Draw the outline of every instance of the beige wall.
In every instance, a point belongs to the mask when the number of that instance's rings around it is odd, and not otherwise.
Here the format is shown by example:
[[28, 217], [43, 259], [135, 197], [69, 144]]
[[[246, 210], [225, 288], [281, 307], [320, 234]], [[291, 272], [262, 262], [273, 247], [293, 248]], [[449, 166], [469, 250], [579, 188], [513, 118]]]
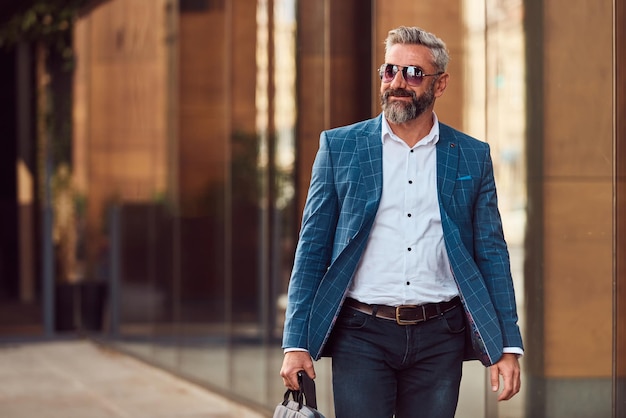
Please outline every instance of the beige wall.
[[[545, 3], [544, 41], [544, 120], [543, 143], [544, 257], [544, 273], [545, 375], [549, 377], [610, 377], [612, 369], [612, 222], [613, 218], [612, 179], [613, 162], [612, 85], [613, 62], [612, 57], [612, 1], [589, 1], [557, 1]], [[580, 36], [581, 28], [594, 36]], [[589, 71], [577, 70], [591, 65]]]
[[617, 391], [621, 396], [617, 416], [626, 415], [626, 354], [626, 326], [626, 121], [624, 117], [619, 117], [626, 114], [626, 1], [620, 0], [616, 2], [616, 22], [622, 22], [616, 26], [616, 97], [616, 160], [617, 164], [616, 175], [617, 186], [616, 213], [617, 224], [615, 232], [616, 238], [616, 275], [617, 279], [616, 312], [615, 318], [616, 326], [616, 353], [623, 353], [616, 356], [616, 370], [618, 386]]

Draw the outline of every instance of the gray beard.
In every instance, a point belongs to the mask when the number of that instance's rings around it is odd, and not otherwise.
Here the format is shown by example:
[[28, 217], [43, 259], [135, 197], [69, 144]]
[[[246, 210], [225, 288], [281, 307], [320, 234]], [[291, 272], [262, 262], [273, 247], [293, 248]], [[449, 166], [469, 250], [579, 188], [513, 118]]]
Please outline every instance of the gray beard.
[[[381, 106], [384, 113], [389, 122], [396, 124], [402, 124], [415, 119], [426, 111], [426, 110], [434, 101], [434, 84], [427, 90], [421, 96], [417, 97], [415, 92], [408, 90], [386, 90], [381, 96]], [[411, 97], [411, 102], [400, 102], [396, 101], [390, 103], [388, 99], [392, 96]]]

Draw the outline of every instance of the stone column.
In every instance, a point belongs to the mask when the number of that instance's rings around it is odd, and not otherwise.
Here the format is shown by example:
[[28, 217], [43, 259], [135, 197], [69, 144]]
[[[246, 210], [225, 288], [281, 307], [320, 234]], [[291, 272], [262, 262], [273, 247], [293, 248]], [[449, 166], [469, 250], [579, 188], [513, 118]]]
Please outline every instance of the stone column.
[[527, 103], [528, 219], [525, 274], [527, 326], [526, 346], [528, 417], [598, 417], [611, 416], [613, 262], [613, 96], [612, 1], [602, 0], [593, 2], [557, 0], [549, 2], [525, 1], [527, 45]]

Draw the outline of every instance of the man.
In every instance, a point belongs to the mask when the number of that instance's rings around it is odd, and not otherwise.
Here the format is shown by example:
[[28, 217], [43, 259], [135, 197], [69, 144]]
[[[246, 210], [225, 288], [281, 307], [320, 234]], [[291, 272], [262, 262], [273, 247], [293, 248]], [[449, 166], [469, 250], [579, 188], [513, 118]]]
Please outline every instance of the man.
[[382, 116], [321, 133], [319, 150], [315, 160], [289, 290], [283, 344], [285, 355], [281, 372], [286, 388], [297, 389], [297, 372], [303, 370], [314, 379], [313, 359], [331, 355], [335, 409], [337, 418], [453, 417], [456, 411], [463, 359], [478, 359], [491, 368], [492, 389], [497, 392], [504, 381], [498, 399], [507, 401], [520, 390], [520, 369], [517, 356], [523, 354], [507, 247], [503, 236], [489, 146], [439, 122], [433, 110], [435, 100], [443, 95], [449, 79], [446, 69], [449, 58], [444, 42], [434, 35], [415, 27], [400, 27], [390, 31], [386, 40], [385, 64], [380, 67]]

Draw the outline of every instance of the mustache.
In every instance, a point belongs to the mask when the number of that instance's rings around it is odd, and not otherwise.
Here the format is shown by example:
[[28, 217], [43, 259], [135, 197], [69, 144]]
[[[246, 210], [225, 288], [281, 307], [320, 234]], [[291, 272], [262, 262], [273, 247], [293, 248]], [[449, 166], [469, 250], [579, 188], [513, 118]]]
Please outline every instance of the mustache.
[[415, 101], [416, 97], [416, 96], [415, 92], [409, 90], [403, 89], [389, 89], [383, 93], [383, 99], [387, 99], [389, 97], [412, 97]]

